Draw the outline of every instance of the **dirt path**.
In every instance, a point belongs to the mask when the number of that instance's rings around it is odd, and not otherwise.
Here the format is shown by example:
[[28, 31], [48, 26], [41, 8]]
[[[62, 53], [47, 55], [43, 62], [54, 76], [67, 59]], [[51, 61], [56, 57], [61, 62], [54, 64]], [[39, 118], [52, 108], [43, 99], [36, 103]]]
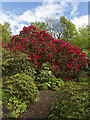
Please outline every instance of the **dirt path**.
[[55, 97], [50, 97], [53, 95], [54, 91], [48, 90], [41, 90], [39, 91], [40, 93], [40, 101], [39, 101], [32, 103], [28, 104], [27, 107], [27, 112], [21, 113], [18, 118], [24, 119], [25, 118], [30, 118], [28, 119], [33, 118], [40, 120], [39, 119], [43, 118], [43, 120], [44, 120], [45, 117], [45, 120], [48, 118], [50, 108], [52, 104], [52, 102], [56, 101], [55, 100]]

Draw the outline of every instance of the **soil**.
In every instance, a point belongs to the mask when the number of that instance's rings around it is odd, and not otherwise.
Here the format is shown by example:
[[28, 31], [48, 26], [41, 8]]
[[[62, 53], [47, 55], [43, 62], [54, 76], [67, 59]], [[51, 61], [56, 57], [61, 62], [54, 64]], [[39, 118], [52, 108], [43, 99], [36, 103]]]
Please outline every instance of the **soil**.
[[53, 93], [56, 91], [48, 90], [40, 90], [39, 93], [40, 93], [39, 98], [40, 96], [40, 101], [39, 101], [32, 103], [28, 104], [27, 107], [27, 112], [21, 113], [18, 118], [25, 119], [25, 118], [32, 119], [38, 119], [39, 120], [40, 119], [45, 120], [43, 119], [47, 120], [49, 115], [49, 111], [53, 102], [56, 100], [55, 95]]
[[[40, 95], [39, 96], [40, 100], [39, 101], [35, 101], [34, 103], [27, 104], [27, 111], [20, 114], [17, 119], [14, 120], [48, 120], [49, 112], [50, 109], [52, 104], [56, 99], [55, 94], [54, 95], [55, 91], [49, 90], [39, 90]], [[9, 112], [6, 110], [4, 106], [3, 107], [3, 113], [6, 114]], [[11, 120], [10, 117], [9, 119]], [[6, 120], [6, 118], [4, 119]]]

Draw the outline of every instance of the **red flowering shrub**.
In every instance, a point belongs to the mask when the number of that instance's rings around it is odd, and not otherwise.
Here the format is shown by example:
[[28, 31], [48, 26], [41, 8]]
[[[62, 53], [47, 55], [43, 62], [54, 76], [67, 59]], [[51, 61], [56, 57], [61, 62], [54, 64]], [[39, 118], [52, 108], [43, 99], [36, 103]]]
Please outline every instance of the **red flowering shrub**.
[[65, 43], [64, 41], [57, 39], [57, 40], [53, 38], [47, 33], [46, 34], [45, 30], [41, 30], [41, 31], [36, 28], [37, 27], [31, 26], [27, 26], [29, 27], [24, 27], [22, 31], [20, 31], [20, 34], [12, 37], [10, 43], [9, 41], [8, 45], [2, 46], [6, 49], [11, 50], [9, 51], [14, 51], [19, 50], [27, 54], [28, 54], [28, 56], [33, 63], [36, 69], [41, 69], [42, 65], [42, 63], [49, 62], [50, 66], [49, 67], [52, 72], [53, 72], [56, 77], [59, 77], [65, 80], [73, 80], [73, 78], [75, 78], [80, 71], [80, 70], [84, 68], [86, 64], [85, 55], [78, 47], [70, 45], [70, 43]]

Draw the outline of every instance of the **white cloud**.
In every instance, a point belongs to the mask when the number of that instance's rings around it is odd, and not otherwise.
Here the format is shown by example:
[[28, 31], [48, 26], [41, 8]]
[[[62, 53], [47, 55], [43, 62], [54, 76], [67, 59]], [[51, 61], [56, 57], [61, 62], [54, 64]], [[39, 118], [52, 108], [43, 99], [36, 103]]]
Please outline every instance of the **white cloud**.
[[63, 4], [59, 3], [60, 4], [54, 3], [44, 3], [43, 6], [41, 6], [37, 8], [36, 7], [35, 13], [35, 17], [36, 15], [37, 19], [43, 18], [44, 19], [48, 17], [51, 17], [56, 18], [58, 13], [59, 19], [60, 17], [60, 16], [64, 15], [64, 11], [67, 6], [65, 5], [67, 4]]
[[79, 3], [75, 2], [72, 2], [73, 11], [72, 9], [71, 13], [72, 14], [70, 15], [74, 17], [78, 15], [78, 10], [77, 12]]
[[[62, 2], [62, 1], [58, 3], [54, 2], [56, 1], [54, 0], [51, 2], [51, 0], [47, 1], [49, 2], [43, 2], [43, 5], [41, 6], [39, 6], [35, 9], [31, 11], [32, 10], [28, 10], [26, 11], [22, 14], [16, 15], [15, 13], [8, 11], [9, 12], [0, 13], [0, 23], [3, 24], [5, 23], [3, 22], [7, 22], [10, 23], [13, 35], [14, 34], [18, 34], [20, 30], [22, 30], [23, 27], [21, 26], [26, 26], [27, 24], [30, 25], [30, 22], [41, 21], [43, 21], [47, 18], [51, 18], [49, 17], [54, 18], [58, 18], [59, 20], [60, 16], [64, 15], [64, 12], [66, 9], [68, 7], [66, 2]], [[17, 30], [16, 28], [17, 25]]]
[[88, 25], [88, 15], [83, 15], [85, 16], [76, 17], [72, 20], [71, 21], [75, 24], [77, 29], [80, 27], [85, 26], [83, 25]]
[[27, 22], [29, 24], [32, 20], [34, 22], [35, 21], [35, 17], [33, 12], [29, 10], [28, 10], [23, 13], [23, 14], [18, 16], [17, 18], [16, 16], [16, 19], [18, 23], [23, 22]]
[[21, 30], [22, 30], [24, 26], [29, 26], [27, 25], [22, 23], [20, 24], [19, 25], [18, 30], [17, 28], [14, 32], [17, 34], [19, 34]]
[[[43, 6], [39, 6], [33, 10], [28, 10], [26, 11], [22, 14], [15, 14], [15, 10], [14, 13], [9, 11], [8, 12], [0, 13], [0, 23], [3, 24], [5, 23], [3, 22], [7, 22], [10, 23], [12, 32], [14, 34], [19, 34], [19, 30], [20, 31], [22, 30], [24, 26], [30, 25], [30, 22], [40, 21], [44, 21], [47, 18], [53, 18], [60, 19], [60, 16], [63, 16], [65, 11], [69, 12], [68, 11], [69, 9], [68, 2], [70, 2], [73, 0], [64, 0], [64, 1], [62, 0], [58, 3], [55, 2], [55, 0], [44, 0], [44, 1], [42, 5]], [[72, 6], [73, 6], [71, 14], [73, 17], [76, 14], [77, 10], [77, 8], [78, 4], [76, 3], [74, 4], [73, 2]], [[79, 19], [75, 17], [72, 21], [77, 25], [78, 23], [81, 24], [81, 22], [77, 22], [78, 20]], [[17, 30], [16, 28], [17, 26]], [[23, 11], [23, 8], [22, 9]]]

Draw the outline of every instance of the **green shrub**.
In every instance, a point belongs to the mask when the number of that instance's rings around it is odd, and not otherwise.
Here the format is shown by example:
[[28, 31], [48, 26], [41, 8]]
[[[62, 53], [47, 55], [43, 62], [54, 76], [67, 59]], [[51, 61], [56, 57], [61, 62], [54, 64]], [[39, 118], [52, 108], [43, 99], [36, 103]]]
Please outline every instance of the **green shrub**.
[[89, 82], [89, 75], [88, 77], [85, 71], [81, 71], [83, 72], [79, 75], [78, 80], [80, 82]]
[[9, 98], [9, 94], [4, 91], [6, 90], [2, 89], [1, 96], [2, 94], [2, 103], [3, 103]]
[[3, 87], [6, 93], [9, 93], [10, 96], [15, 96], [21, 100], [24, 101], [28, 102], [29, 100], [30, 102], [35, 101], [33, 100], [37, 97], [38, 93], [38, 90], [34, 82], [34, 79], [24, 73], [23, 74], [21, 73], [19, 74], [18, 74], [8, 77], [3, 77], [2, 82]]
[[84, 69], [88, 77], [89, 75], [90, 77], [90, 71], [89, 73], [90, 69], [90, 66], [89, 68], [90, 62], [90, 56], [89, 52], [90, 54], [90, 49], [84, 49], [83, 52], [85, 53], [86, 57], [85, 58], [87, 62], [85, 69]]
[[86, 57], [85, 57], [88, 63], [89, 61], [89, 52], [90, 50], [88, 49], [84, 49], [83, 52], [85, 53]]
[[[26, 111], [27, 103], [34, 102], [35, 99], [37, 99], [38, 101], [39, 97], [38, 98], [39, 93], [38, 90], [34, 82], [34, 79], [33, 78], [29, 76], [24, 73], [23, 74], [21, 73], [19, 74], [14, 75], [10, 76], [7, 76], [2, 78], [2, 87], [4, 91], [3, 92], [2, 101], [3, 99], [3, 104], [5, 104], [5, 108], [9, 111], [5, 114], [4, 113], [4, 117], [15, 118], [17, 118], [19, 115], [21, 113], [25, 111]], [[6, 98], [5, 96], [6, 94]]]
[[6, 101], [4, 106], [6, 111], [8, 112], [3, 111], [6, 113], [3, 113], [3, 118], [16, 118], [20, 115], [19, 114], [26, 111], [26, 107], [27, 107], [26, 103], [21, 101], [21, 100], [14, 96], [10, 96], [12, 97], [8, 97], [10, 98]]
[[85, 82], [79, 83], [69, 82], [71, 83], [67, 83], [59, 89], [57, 93], [56, 91], [57, 96], [57, 100], [52, 106], [50, 110], [50, 114], [49, 119], [53, 120], [57, 120], [62, 119], [60, 120], [67, 119], [81, 119], [79, 120], [88, 119], [89, 117], [89, 105], [88, 90], [88, 83], [83, 83]]
[[35, 69], [29, 59], [27, 55], [26, 54], [19, 51], [15, 52], [11, 52], [4, 49], [2, 51], [2, 74], [3, 78], [5, 76], [10, 76], [14, 75], [18, 73], [23, 73], [23, 72], [32, 77], [35, 78], [36, 71], [35, 70]]
[[35, 76], [36, 77], [35, 82], [39, 90], [40, 89], [47, 89], [58, 90], [58, 88], [62, 86], [64, 83], [62, 79], [58, 78], [57, 78], [53, 75], [51, 71], [47, 71], [49, 70], [48, 66], [49, 66], [48, 62], [43, 64], [42, 65], [42, 69], [38, 72], [40, 73]]

